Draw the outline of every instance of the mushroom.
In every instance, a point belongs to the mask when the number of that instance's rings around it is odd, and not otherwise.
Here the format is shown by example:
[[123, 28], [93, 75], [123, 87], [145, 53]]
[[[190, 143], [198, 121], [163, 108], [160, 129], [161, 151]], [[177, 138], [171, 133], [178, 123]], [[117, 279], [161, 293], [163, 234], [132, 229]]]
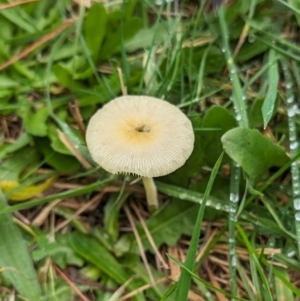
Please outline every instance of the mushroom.
[[127, 95], [116, 98], [105, 105], [92, 116], [87, 127], [86, 136], [87, 147], [94, 161], [107, 171], [114, 174], [120, 173], [137, 175], [141, 177], [145, 188], [148, 206], [157, 208], [158, 206], [156, 187], [152, 178], [169, 174], [182, 166], [191, 154], [194, 146], [194, 134], [191, 122], [177, 107], [164, 100], [148, 96], [131, 96]]

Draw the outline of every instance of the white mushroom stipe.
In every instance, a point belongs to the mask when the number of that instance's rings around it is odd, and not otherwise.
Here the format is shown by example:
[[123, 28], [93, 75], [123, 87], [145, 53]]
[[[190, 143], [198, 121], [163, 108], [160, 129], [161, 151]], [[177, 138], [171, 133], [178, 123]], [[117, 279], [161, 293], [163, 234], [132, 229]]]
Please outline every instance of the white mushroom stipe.
[[105, 105], [93, 115], [88, 125], [86, 133], [86, 139], [88, 148], [94, 161], [107, 171], [115, 174], [119, 173], [134, 174], [147, 178], [163, 176], [174, 171], [183, 165], [192, 152], [194, 144], [194, 135], [192, 125], [189, 119], [175, 106], [165, 101], [153, 97], [145, 96], [123, 96], [115, 99]]
[[155, 184], [153, 180], [153, 178], [148, 178], [142, 177], [142, 179], [146, 194], [146, 196], [148, 207], [150, 210], [158, 208], [157, 190]]

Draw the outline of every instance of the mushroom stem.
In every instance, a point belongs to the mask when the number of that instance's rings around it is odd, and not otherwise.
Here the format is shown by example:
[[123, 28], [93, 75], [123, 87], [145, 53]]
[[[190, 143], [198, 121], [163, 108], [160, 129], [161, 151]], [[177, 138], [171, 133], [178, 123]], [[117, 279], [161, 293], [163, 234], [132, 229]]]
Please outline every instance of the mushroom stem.
[[158, 204], [157, 191], [153, 178], [142, 177], [143, 184], [145, 189], [147, 201], [148, 207], [150, 211], [158, 208]]

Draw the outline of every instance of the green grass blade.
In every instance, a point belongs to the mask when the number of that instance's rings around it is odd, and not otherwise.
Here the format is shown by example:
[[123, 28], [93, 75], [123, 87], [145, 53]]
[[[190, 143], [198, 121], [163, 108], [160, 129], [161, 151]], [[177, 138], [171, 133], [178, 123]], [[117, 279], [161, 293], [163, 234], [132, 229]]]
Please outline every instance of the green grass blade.
[[[299, 159], [300, 155], [300, 151], [294, 156], [296, 157], [291, 158], [291, 160], [286, 163], [277, 171], [264, 182], [257, 190], [257, 191], [261, 192], [263, 191], [277, 179], [287, 170], [289, 169], [290, 165], [294, 162]], [[253, 194], [249, 196], [245, 202], [245, 204], [244, 208], [251, 204], [254, 199], [255, 199], [257, 195]]]
[[[238, 74], [238, 70], [233, 58], [229, 44], [229, 34], [225, 18], [225, 8], [222, 4], [218, 12], [219, 22], [223, 46], [222, 51], [224, 52], [226, 59], [227, 67], [230, 73], [230, 77], [233, 87], [233, 103], [236, 115], [236, 119], [240, 127], [248, 128], [248, 119], [246, 105], [246, 97], [242, 88]], [[230, 266], [231, 288], [232, 296], [237, 297], [237, 282], [236, 271], [237, 257], [235, 245], [235, 229], [237, 210], [237, 204], [239, 200], [240, 168], [234, 161], [231, 166], [230, 192], [229, 224], [229, 248]]]
[[239, 224], [236, 224], [236, 227], [241, 237], [249, 252], [249, 254], [254, 263], [256, 269], [260, 277], [260, 281], [261, 281], [263, 287], [263, 291], [265, 296], [265, 300], [268, 301], [273, 301], [272, 294], [270, 290], [270, 286], [266, 277], [265, 274], [264, 270], [259, 261], [258, 256], [252, 244], [248, 239], [247, 235]]
[[[204, 194], [202, 203], [199, 209], [197, 218], [191, 240], [190, 244], [185, 263], [185, 267], [190, 270], [193, 270], [193, 266], [194, 264], [198, 246], [201, 227], [202, 222], [204, 214], [206, 201], [207, 201], [215, 179], [222, 161], [224, 153], [222, 153], [215, 164], [213, 169], [207, 186]], [[188, 294], [189, 289], [191, 281], [191, 276], [186, 270], [182, 270], [180, 278], [177, 287], [175, 296], [175, 300], [183, 300], [181, 301], [187, 300]]]
[[215, 299], [213, 295], [209, 290], [206, 285], [197, 279], [193, 278], [195, 279], [193, 279], [198, 288], [201, 292], [201, 296], [202, 295], [206, 297], [206, 301], [215, 301]]
[[[33, 266], [32, 260], [28, 252], [27, 247], [17, 225], [13, 222], [11, 214], [0, 215], [0, 235], [1, 239], [0, 248], [0, 268], [5, 278], [7, 278], [12, 285], [22, 297], [28, 298], [30, 300], [40, 300], [41, 294], [41, 289], [37, 279], [37, 275]], [[3, 209], [7, 207], [5, 199], [0, 189], [0, 209]]]
[[270, 120], [273, 114], [274, 109], [277, 95], [277, 88], [279, 80], [279, 75], [277, 63], [276, 58], [276, 54], [275, 52], [272, 48], [269, 52], [268, 64], [270, 65], [268, 73], [268, 88], [267, 92], [262, 108], [262, 112], [264, 123], [264, 127], [265, 129]]
[[172, 295], [174, 292], [177, 286], [177, 283], [176, 283], [172, 285], [160, 300], [160, 301], [164, 301], [168, 300], [168, 297]]
[[241, 169], [239, 165], [232, 161], [231, 167], [230, 190], [230, 194], [229, 199], [230, 203], [229, 218], [228, 224], [229, 236], [228, 242], [229, 248], [229, 263], [231, 287], [231, 292], [233, 296], [237, 296], [237, 279], [236, 274], [237, 256], [236, 252], [235, 233], [235, 227], [237, 216], [237, 205], [239, 201], [239, 193], [240, 177]]
[[294, 11], [294, 13], [300, 14], [300, 9], [298, 9], [292, 5], [291, 5], [288, 3], [282, 0], [277, 0], [277, 1], [286, 6], [289, 8]]
[[73, 189], [61, 192], [61, 193], [51, 195], [41, 198], [26, 202], [16, 205], [4, 208], [0, 208], [0, 217], [2, 213], [3, 214], [25, 209], [35, 206], [47, 203], [57, 199], [63, 199], [69, 197], [76, 196], [88, 193], [105, 186], [114, 181], [117, 179], [117, 176], [112, 176], [110, 178], [93, 183], [80, 188]]
[[[202, 204], [204, 199], [204, 195], [200, 193], [186, 189], [173, 185], [167, 184], [160, 182], [155, 181], [156, 185], [159, 192], [163, 193], [169, 196], [177, 198], [181, 200], [188, 201], [200, 204]], [[228, 212], [229, 208], [227, 204], [224, 204], [224, 201], [214, 197], [209, 197], [209, 198], [206, 202], [206, 206], [214, 208], [221, 211]]]
[[247, 270], [245, 270], [243, 266], [240, 262], [241, 261], [237, 260], [237, 270], [238, 272], [249, 297], [250, 297], [251, 301], [258, 301], [252, 289], [252, 288], [249, 284], [249, 279], [247, 274]]
[[[299, 149], [299, 144], [297, 132], [296, 113], [297, 115], [298, 105], [295, 100], [293, 89], [293, 82], [290, 70], [288, 64], [286, 60], [282, 60], [282, 64], [284, 72], [285, 79], [286, 95], [286, 100], [288, 120], [289, 138], [289, 145], [291, 157], [292, 158], [296, 157]], [[300, 166], [298, 161], [294, 161], [291, 165], [292, 184], [293, 198], [293, 204], [295, 213], [294, 217], [295, 219], [296, 237], [298, 249], [298, 259], [300, 256]]]
[[248, 119], [245, 100], [246, 98], [243, 92], [238, 75], [238, 70], [233, 58], [231, 52], [228, 39], [229, 35], [225, 18], [225, 9], [222, 4], [219, 10], [218, 9], [218, 14], [220, 26], [221, 34], [223, 45], [222, 51], [224, 52], [226, 58], [227, 66], [229, 70], [230, 74], [230, 79], [233, 85], [233, 101], [234, 107], [236, 114], [236, 118], [240, 126], [247, 128], [248, 126]]
[[[279, 278], [275, 277], [275, 288], [276, 292], [277, 300], [285, 300], [294, 301], [294, 297], [292, 291], [287, 288], [284, 284]], [[280, 272], [284, 278], [286, 278], [287, 281], [290, 281], [288, 273], [284, 268], [278, 268], [278, 272]]]
[[[291, 291], [299, 298], [300, 296], [300, 292], [299, 288], [293, 285], [290, 281], [290, 280], [285, 277], [283, 273], [282, 275], [281, 271], [278, 271], [276, 267], [275, 269], [273, 266], [273, 272], [276, 277]], [[261, 262], [268, 268], [270, 268], [270, 264], [271, 265], [265, 258], [261, 258]], [[289, 301], [288, 298], [287, 300]]]
[[[168, 254], [167, 253], [168, 258], [178, 265], [180, 267], [189, 274], [195, 279], [196, 279], [202, 283], [208, 288], [213, 291], [219, 292], [220, 293], [227, 297], [231, 298], [232, 296], [231, 294], [215, 286], [199, 277], [199, 276], [191, 271], [192, 270], [187, 269], [186, 265], [180, 262], [175, 258]], [[236, 300], [245, 301], [250, 301], [247, 299], [237, 297]], [[180, 300], [178, 299], [174, 299], [175, 301]], [[184, 300], [186, 300], [185, 298]]]
[[250, 274], [252, 279], [253, 287], [254, 285], [255, 296], [257, 301], [263, 301], [263, 298], [260, 283], [261, 285], [261, 281], [259, 277], [255, 262], [252, 257], [249, 257], [250, 269]]
[[252, 224], [265, 229], [272, 229], [273, 232], [281, 235], [287, 239], [292, 239], [292, 240], [296, 239], [296, 238], [295, 234], [284, 229], [279, 226], [274, 222], [271, 220], [270, 219], [261, 217], [256, 215], [250, 214], [247, 212], [245, 211], [239, 216], [248, 222], [250, 222]]

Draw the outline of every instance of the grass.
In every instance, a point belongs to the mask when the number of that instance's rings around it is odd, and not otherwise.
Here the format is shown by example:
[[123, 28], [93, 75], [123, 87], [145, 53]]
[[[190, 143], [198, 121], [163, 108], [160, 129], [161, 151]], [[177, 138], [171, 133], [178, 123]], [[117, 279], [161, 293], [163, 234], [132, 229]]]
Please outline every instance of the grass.
[[[152, 1], [104, 1], [100, 4], [92, 1], [92, 6], [78, 5], [79, 1], [27, 1], [7, 2], [3, 0], [0, 4], [0, 129], [0, 225], [0, 300], [85, 300], [111, 301], [116, 300], [181, 300], [202, 301], [249, 300], [253, 301], [276, 300], [300, 301], [300, 253], [299, 110], [297, 101], [300, 93], [299, 76], [299, 7], [297, 1], [270, 0], [232, 1], [219, 7], [212, 7], [212, 1], [163, 2], [159, 5]], [[184, 166], [167, 176], [155, 179], [161, 206], [154, 212], [148, 212], [143, 186], [131, 176], [111, 175], [93, 163], [85, 144], [85, 129], [89, 119], [96, 110], [114, 97], [126, 93], [136, 95], [145, 94], [162, 98], [178, 106], [191, 120], [195, 133], [194, 151]]]

